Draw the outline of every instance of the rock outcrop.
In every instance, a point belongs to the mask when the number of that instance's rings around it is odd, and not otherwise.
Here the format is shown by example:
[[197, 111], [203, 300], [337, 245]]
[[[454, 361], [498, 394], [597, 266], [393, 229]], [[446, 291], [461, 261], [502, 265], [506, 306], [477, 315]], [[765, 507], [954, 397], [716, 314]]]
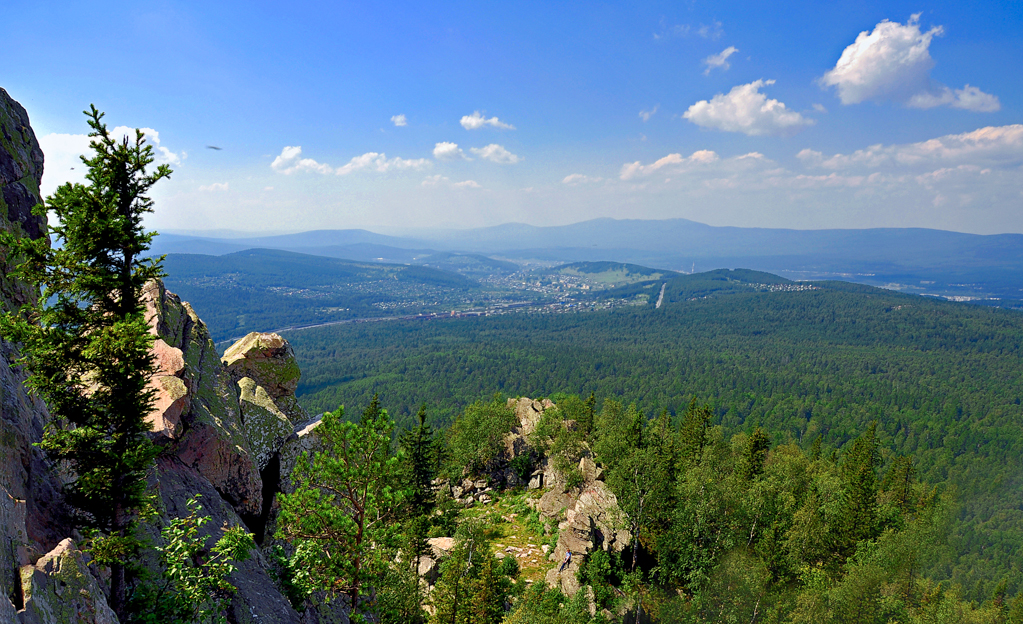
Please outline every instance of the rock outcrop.
[[[202, 529], [209, 542], [220, 538], [224, 527], [245, 525], [261, 543], [273, 526], [275, 494], [289, 485], [288, 472], [301, 452], [316, 448], [315, 428], [293, 394], [300, 374], [290, 344], [275, 334], [252, 334], [230, 349], [225, 362], [221, 360], [205, 326], [190, 305], [155, 282], [148, 285], [143, 295], [154, 340], [153, 352], [158, 371], [151, 383], [157, 399], [148, 417], [161, 452], [149, 482], [159, 498], [160, 519], [145, 528], [155, 540], [161, 526], [189, 513], [186, 501], [198, 493], [204, 513], [213, 519]], [[75, 545], [76, 534], [66, 520], [60, 493], [62, 477], [36, 447], [50, 418], [45, 404], [25, 391], [25, 373], [18, 368], [16, 346], [0, 340], [0, 526], [0, 622], [16, 624], [115, 624], [117, 619], [107, 604], [99, 574]], [[30, 214], [38, 199], [44, 160], [23, 108], [0, 88], [0, 228], [22, 236], [45, 236], [46, 219]], [[347, 607], [313, 601], [302, 615], [295, 611], [276, 585], [266, 553], [261, 548], [229, 578], [238, 590], [227, 613], [230, 624], [348, 624]], [[39, 296], [36, 288], [12, 278], [5, 251], [0, 247], [0, 309], [11, 310]], [[153, 564], [153, 553], [140, 563]]]
[[52, 551], [41, 558], [33, 565], [26, 565], [21, 570], [21, 579], [24, 596], [24, 608], [18, 615], [18, 623], [23, 624], [75, 623], [84, 622], [99, 624], [117, 624], [118, 619], [107, 603], [105, 595], [99, 583], [90, 570], [84, 556], [69, 537], [64, 540]]
[[[620, 552], [632, 541], [615, 495], [603, 483], [603, 471], [593, 460], [588, 450], [584, 450], [577, 466], [584, 483], [577, 488], [567, 489], [565, 476], [558, 473], [550, 459], [545, 458], [533, 473], [528, 484], [529, 489], [547, 489], [533, 505], [545, 517], [558, 523], [559, 534], [556, 547], [549, 555], [549, 560], [558, 564], [547, 572], [545, 581], [571, 597], [580, 589], [576, 575], [585, 556], [599, 549], [611, 552]], [[539, 401], [527, 398], [509, 399], [508, 406], [514, 409], [520, 424], [506, 437], [506, 452], [511, 460], [520, 454], [532, 452], [528, 443], [545, 411], [557, 406], [548, 400]], [[572, 557], [568, 565], [562, 566], [567, 552], [572, 552]], [[563, 427], [573, 427], [574, 421], [565, 421]]]
[[[62, 517], [59, 493], [59, 479], [34, 444], [42, 439], [43, 428], [50, 418], [46, 406], [24, 389], [25, 373], [15, 365], [18, 356], [14, 345], [0, 339], [0, 622], [16, 622], [18, 618], [9, 616], [25, 607], [20, 571], [23, 566], [35, 564], [43, 554], [54, 549], [67, 533]], [[36, 239], [44, 235], [46, 219], [31, 214], [31, 208], [40, 201], [39, 190], [43, 168], [43, 157], [24, 108], [0, 88], [0, 229]], [[5, 251], [0, 247], [0, 309], [11, 310], [34, 299], [38, 294], [36, 289], [13, 278]]]

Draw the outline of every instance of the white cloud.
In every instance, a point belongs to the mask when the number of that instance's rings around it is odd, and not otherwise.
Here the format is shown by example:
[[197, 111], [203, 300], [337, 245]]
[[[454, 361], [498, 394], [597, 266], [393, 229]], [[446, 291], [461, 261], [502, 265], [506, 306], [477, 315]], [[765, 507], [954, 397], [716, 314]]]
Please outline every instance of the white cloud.
[[707, 39], [716, 40], [720, 38], [723, 34], [722, 22], [718, 21], [713, 21], [708, 25], [701, 24], [697, 32], [699, 36]]
[[229, 190], [229, 182], [223, 183], [212, 183], [214, 184], [200, 186], [198, 190], [203, 192], [212, 191], [225, 191]]
[[827, 113], [827, 111], [826, 107], [819, 103], [813, 103], [812, 105], [812, 109], [817, 112], [820, 113]]
[[510, 152], [502, 146], [497, 144], [490, 144], [482, 148], [470, 148], [471, 152], [481, 158], [499, 164], [515, 164], [522, 160], [522, 158]]
[[828, 157], [817, 151], [804, 149], [796, 156], [806, 164], [832, 169], [845, 169], [854, 167], [877, 168], [883, 166], [929, 166], [941, 163], [960, 164], [1013, 166], [1023, 162], [1023, 123], [1005, 126], [981, 128], [967, 133], [948, 135], [916, 143], [886, 146], [879, 144], [848, 154], [838, 154]]
[[435, 144], [433, 155], [437, 160], [456, 160], [467, 159], [462, 149], [460, 149], [456, 143], [450, 142], [440, 142]]
[[929, 52], [929, 47], [934, 37], [944, 33], [942, 26], [936, 26], [925, 32], [921, 30], [919, 22], [920, 14], [915, 14], [904, 24], [884, 20], [876, 25], [872, 32], [862, 31], [853, 43], [845, 48], [834, 68], [825, 73], [819, 81], [823, 87], [835, 86], [842, 104], [854, 104], [869, 100], [875, 101], [890, 100], [912, 107], [923, 108], [945, 105], [977, 112], [989, 112], [1001, 109], [998, 98], [969, 85], [954, 91], [931, 80], [930, 73], [935, 63]]
[[774, 80], [758, 80], [751, 83], [733, 87], [728, 94], [717, 94], [710, 101], [702, 100], [694, 104], [683, 114], [684, 118], [700, 126], [732, 132], [741, 132], [751, 136], [792, 134], [804, 127], [816, 123], [811, 119], [807, 119], [797, 112], [787, 109], [784, 103], [768, 97], [759, 91], [761, 87], [774, 84]]
[[[144, 133], [147, 144], [152, 145], [154, 149], [155, 164], [164, 164], [179, 165], [181, 161], [185, 156], [183, 152], [180, 156], [167, 148], [161, 145], [159, 132], [151, 128], [139, 128]], [[119, 126], [110, 130], [110, 136], [116, 140], [120, 140], [124, 136], [128, 136], [131, 141], [134, 141], [136, 129], [128, 126]]]
[[407, 119], [404, 114], [400, 114], [391, 117], [390, 119], [394, 126], [399, 127], [403, 127], [407, 126]]
[[583, 174], [570, 174], [562, 180], [562, 184], [573, 185], [603, 182], [604, 178], [587, 176]]
[[500, 121], [496, 116], [488, 119], [477, 110], [471, 115], [463, 116], [459, 122], [466, 130], [476, 130], [488, 125], [500, 129], [515, 130], [514, 126]]
[[663, 169], [670, 172], [682, 172], [695, 166], [710, 164], [719, 160], [719, 156], [715, 152], [708, 150], [699, 150], [687, 157], [683, 157], [678, 153], [670, 154], [648, 165], [643, 165], [640, 161], [623, 164], [619, 177], [623, 180], [628, 180], [653, 174]]
[[347, 175], [355, 171], [366, 170], [384, 173], [394, 170], [420, 169], [431, 165], [427, 159], [407, 159], [397, 158], [387, 159], [386, 155], [382, 153], [370, 152], [353, 158], [346, 164], [335, 169], [329, 165], [310, 159], [300, 159], [302, 148], [299, 146], [286, 146], [270, 165], [275, 171], [288, 175], [298, 172], [307, 171], [323, 174]]
[[[91, 138], [84, 134], [64, 134], [52, 133], [38, 138], [45, 160], [45, 172], [43, 177], [41, 191], [44, 196], [50, 195], [61, 185], [68, 182], [75, 183], [86, 183], [85, 175], [87, 168], [81, 161], [80, 156], [92, 157], [93, 153], [89, 146]], [[141, 128], [145, 136], [146, 142], [154, 148], [155, 164], [164, 164], [179, 165], [186, 156], [184, 152], [176, 153], [160, 144], [159, 132], [150, 128]], [[135, 135], [135, 129], [123, 125], [110, 129], [111, 136], [117, 140], [126, 135], [133, 140]]]
[[910, 107], [926, 109], [944, 105], [975, 112], [992, 112], [1000, 110], [1000, 101], [996, 96], [982, 92], [979, 88], [967, 84], [964, 88], [953, 90], [943, 85], [931, 92], [922, 92], [911, 97], [905, 104]]
[[707, 66], [704, 72], [704, 75], [708, 75], [714, 68], [719, 68], [726, 72], [730, 68], [730, 64], [727, 59], [733, 54], [739, 51], [734, 46], [730, 46], [718, 54], [712, 55], [703, 60], [703, 63]]
[[349, 162], [335, 171], [336, 175], [347, 175], [355, 171], [366, 170], [383, 173], [395, 170], [420, 169], [431, 166], [427, 159], [404, 159], [397, 157], [388, 160], [384, 153], [369, 152], [360, 156], [352, 158]]
[[53, 133], [40, 137], [39, 142], [45, 158], [45, 169], [40, 190], [45, 197], [52, 194], [57, 188], [65, 183], [85, 183], [86, 166], [80, 160], [81, 155], [92, 156], [92, 151], [89, 146], [90, 138], [83, 134], [57, 134]]
[[428, 176], [420, 183], [425, 187], [432, 187], [443, 186], [460, 189], [475, 188], [483, 188], [478, 183], [473, 180], [467, 180], [460, 182], [452, 183], [448, 177], [437, 174], [438, 175]]
[[333, 168], [328, 165], [320, 163], [312, 159], [304, 159], [300, 158], [302, 150], [301, 146], [287, 146], [282, 149], [281, 154], [271, 163], [271, 167], [276, 171], [288, 175], [298, 172], [305, 171], [310, 171], [322, 174], [328, 174], [333, 172]]
[[659, 109], [659, 104], [657, 104], [650, 110], [640, 110], [639, 115], [643, 122], [647, 122]]

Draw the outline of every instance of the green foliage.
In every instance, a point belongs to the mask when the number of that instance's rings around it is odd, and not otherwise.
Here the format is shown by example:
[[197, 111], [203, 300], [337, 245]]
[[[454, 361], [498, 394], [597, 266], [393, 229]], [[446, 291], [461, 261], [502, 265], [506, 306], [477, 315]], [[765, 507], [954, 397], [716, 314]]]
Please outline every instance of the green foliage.
[[412, 430], [403, 433], [399, 439], [399, 446], [403, 452], [403, 460], [401, 464], [402, 479], [407, 485], [409, 496], [407, 501], [408, 513], [411, 517], [428, 515], [432, 510], [434, 502], [433, 479], [437, 476], [439, 462], [432, 428], [426, 424], [427, 415], [425, 405], [422, 405], [417, 415], [418, 426]]
[[[809, 449], [819, 439], [822, 456], [845, 448], [875, 419], [881, 457], [879, 480], [896, 454], [913, 458], [914, 473], [927, 482], [956, 484], [961, 495], [961, 521], [953, 527], [955, 552], [945, 568], [928, 571], [962, 584], [971, 599], [984, 600], [1002, 576], [1008, 576], [1010, 593], [1017, 592], [1023, 579], [1014, 563], [1023, 548], [1023, 517], [1016, 502], [1023, 498], [1023, 483], [1015, 477], [1023, 471], [1023, 379], [1017, 374], [1023, 351], [1023, 317], [1019, 313], [975, 307], [835, 282], [805, 284], [817, 289], [797, 292], [755, 292], [748, 286], [728, 282], [734, 293], [607, 313], [551, 315], [508, 315], [483, 318], [353, 325], [309, 330], [288, 335], [304, 367], [299, 399], [311, 410], [323, 410], [341, 402], [366, 401], [377, 391], [394, 398], [392, 413], [398, 421], [413, 424], [416, 408], [425, 401], [436, 426], [442, 426], [473, 401], [498, 389], [509, 396], [554, 396], [558, 393], [592, 394], [636, 405], [642, 415], [657, 414], [666, 407], [674, 424], [683, 419], [694, 396], [708, 405], [705, 426], [721, 425], [726, 436], [762, 427], [776, 444], [792, 440]], [[560, 396], [559, 407], [570, 417]]]
[[510, 586], [508, 579], [499, 573], [500, 565], [490, 551], [485, 523], [474, 520], [467, 520], [461, 524], [455, 536], [456, 542], [452, 553], [441, 565], [440, 576], [430, 597], [435, 610], [430, 620], [431, 624], [496, 624], [502, 621], [504, 614], [503, 606], [509, 594]]
[[499, 395], [489, 402], [478, 401], [468, 406], [451, 427], [448, 447], [452, 463], [458, 468], [456, 477], [462, 474], [481, 474], [490, 468], [493, 461], [497, 459], [504, 446], [504, 438], [517, 423], [513, 408], [509, 408]]
[[247, 560], [255, 546], [253, 536], [240, 527], [224, 528], [222, 537], [210, 548], [206, 547], [208, 539], [200, 534], [210, 520], [209, 516], [200, 515], [202, 508], [197, 495], [187, 501], [189, 515], [183, 518], [175, 518], [160, 532], [165, 544], [156, 547], [163, 568], [162, 581], [156, 586], [143, 587], [133, 602], [129, 622], [144, 624], [225, 624], [227, 620], [223, 613], [236, 589], [226, 578], [235, 570], [234, 562]]
[[390, 454], [393, 425], [386, 411], [372, 404], [359, 423], [345, 422], [343, 408], [325, 414], [315, 432], [323, 447], [311, 456], [307, 452], [300, 456], [292, 475], [296, 488], [294, 493], [281, 495], [278, 537], [291, 540], [295, 548], [291, 564], [296, 573], [295, 582], [307, 593], [322, 591], [331, 596], [346, 594], [351, 605], [359, 605], [359, 598], [365, 588], [377, 581], [386, 573], [399, 527], [393, 523], [393, 516], [406, 494], [393, 488], [400, 460]]
[[19, 258], [14, 273], [18, 278], [41, 287], [41, 297], [17, 311], [0, 316], [0, 335], [21, 345], [21, 362], [30, 372], [28, 385], [45, 399], [54, 418], [40, 445], [51, 460], [67, 466], [74, 478], [66, 487], [67, 500], [75, 513], [77, 527], [94, 531], [93, 550], [97, 563], [111, 567], [111, 606], [123, 615], [126, 597], [125, 566], [139, 546], [131, 533], [138, 514], [148, 503], [146, 477], [157, 451], [146, 434], [150, 427], [145, 418], [151, 408], [154, 392], [147, 386], [155, 370], [150, 351], [152, 343], [140, 298], [145, 283], [163, 274], [157, 262], [142, 260], [155, 234], [143, 231], [142, 218], [152, 211], [153, 201], [145, 195], [156, 182], [172, 173], [164, 164], [147, 173], [154, 156], [141, 131], [121, 140], [111, 135], [95, 106], [87, 114], [94, 157], [81, 159], [88, 168], [87, 185], [66, 183], [34, 210], [39, 216], [51, 211], [57, 224], [49, 227], [49, 235], [61, 241], [60, 246], [51, 246], [48, 236], [35, 240], [15, 237], [10, 231], [0, 234], [5, 256]]

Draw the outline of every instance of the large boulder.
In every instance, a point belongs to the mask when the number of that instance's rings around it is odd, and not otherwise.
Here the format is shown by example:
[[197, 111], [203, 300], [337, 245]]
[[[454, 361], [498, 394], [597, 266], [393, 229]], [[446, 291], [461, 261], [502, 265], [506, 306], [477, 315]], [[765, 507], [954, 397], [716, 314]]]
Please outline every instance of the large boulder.
[[247, 439], [259, 470], [264, 470], [274, 455], [278, 453], [288, 438], [294, 434], [294, 428], [288, 418], [277, 406], [262, 386], [257, 385], [253, 379], [245, 377], [238, 381], [240, 392], [240, 407]]
[[235, 382], [247, 377], [255, 381], [256, 385], [263, 387], [276, 406], [296, 426], [309, 420], [308, 415], [298, 402], [295, 393], [301, 374], [292, 346], [279, 334], [252, 332], [227, 349], [223, 357], [224, 364]]
[[108, 605], [103, 591], [96, 579], [90, 571], [82, 553], [69, 538], [64, 540], [53, 550], [41, 558], [33, 565], [26, 565], [21, 570], [21, 579], [24, 598], [24, 607], [17, 615], [17, 624], [118, 624], [118, 619]]

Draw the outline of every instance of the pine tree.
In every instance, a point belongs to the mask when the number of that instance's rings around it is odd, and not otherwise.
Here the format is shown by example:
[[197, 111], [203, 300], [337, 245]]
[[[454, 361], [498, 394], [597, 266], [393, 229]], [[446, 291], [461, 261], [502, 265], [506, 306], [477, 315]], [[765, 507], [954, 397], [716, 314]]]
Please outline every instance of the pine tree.
[[292, 473], [296, 486], [294, 493], [279, 496], [281, 511], [277, 536], [293, 541], [296, 549], [292, 564], [301, 574], [300, 582], [306, 591], [325, 591], [332, 595], [347, 594], [354, 612], [358, 609], [363, 590], [383, 573], [394, 556], [390, 548], [395, 536], [394, 514], [401, 504], [405, 493], [392, 488], [399, 460], [389, 454], [393, 425], [386, 410], [379, 410], [375, 418], [364, 416], [360, 424], [345, 422], [343, 407], [324, 415], [316, 431], [324, 450], [300, 456]]
[[149, 502], [146, 479], [157, 451], [147, 436], [153, 393], [148, 384], [155, 370], [151, 354], [152, 341], [140, 299], [145, 282], [163, 276], [158, 262], [143, 258], [155, 234], [143, 231], [142, 219], [154, 206], [147, 193], [156, 182], [172, 173], [165, 164], [148, 173], [147, 169], [154, 160], [152, 146], [146, 145], [142, 131], [117, 141], [102, 121], [103, 115], [93, 106], [87, 112], [93, 158], [81, 157], [88, 169], [86, 185], [66, 183], [34, 210], [41, 215], [52, 212], [57, 225], [49, 227], [49, 234], [61, 243], [51, 247], [47, 236], [35, 241], [5, 235], [0, 243], [22, 261], [16, 270], [17, 277], [42, 287], [38, 301], [0, 318], [0, 333], [21, 346], [21, 362], [31, 373], [27, 384], [45, 399], [54, 418], [40, 445], [49, 458], [68, 467], [73, 477], [65, 492], [81, 530], [96, 533], [90, 549], [96, 562], [110, 567], [110, 605], [123, 616], [126, 602], [125, 566], [139, 546], [132, 531], [139, 513]]

